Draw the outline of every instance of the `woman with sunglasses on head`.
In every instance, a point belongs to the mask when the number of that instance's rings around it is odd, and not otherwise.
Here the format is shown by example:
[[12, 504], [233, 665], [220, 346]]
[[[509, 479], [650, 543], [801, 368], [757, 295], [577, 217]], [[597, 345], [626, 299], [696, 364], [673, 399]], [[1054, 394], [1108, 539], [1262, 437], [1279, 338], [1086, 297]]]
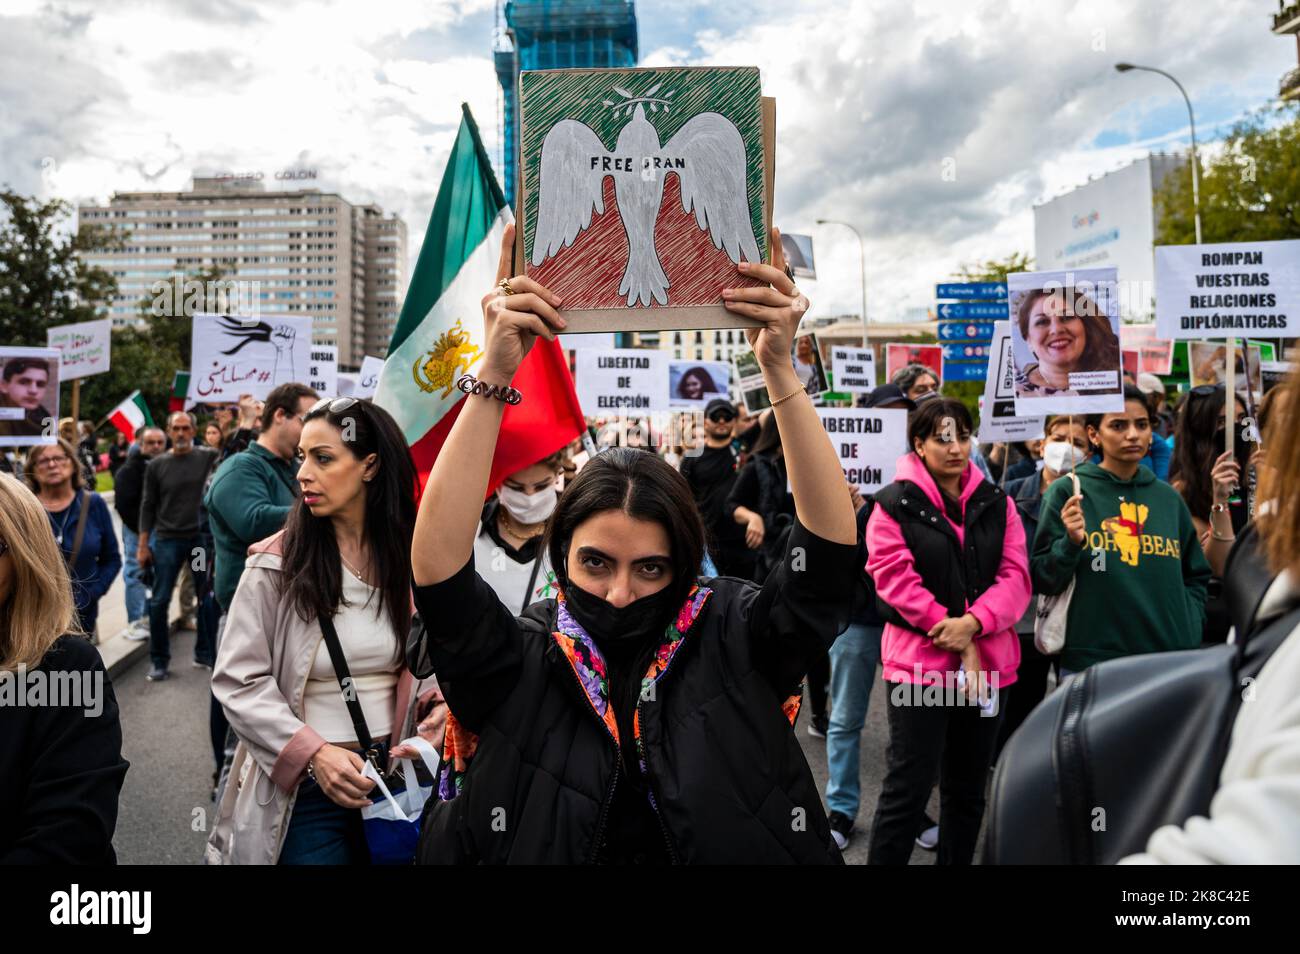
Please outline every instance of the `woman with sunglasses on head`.
[[122, 567], [122, 559], [108, 506], [100, 495], [84, 487], [75, 446], [60, 438], [56, 444], [33, 447], [28, 453], [25, 480], [45, 509], [56, 541], [70, 570], [79, 629], [93, 639], [96, 632], [99, 601], [108, 591]]
[[560, 499], [545, 537], [561, 592], [516, 616], [496, 597], [472, 559], [476, 506], [485, 494], [505, 400], [537, 399], [509, 388], [516, 369], [539, 335], [550, 340], [565, 327], [560, 299], [526, 276], [509, 277], [515, 228], [506, 226], [496, 288], [483, 299], [487, 344], [476, 381], [461, 378], [469, 393], [435, 465], [421, 502], [411, 557], [421, 615], [446, 623], [407, 647], [414, 673], [438, 672], [454, 721], [467, 732], [467, 769], [445, 775], [423, 818], [420, 857], [425, 862], [540, 863], [838, 862], [813, 778], [791, 727], [807, 661], [844, 627], [855, 546], [854, 519], [838, 460], [789, 361], [791, 340], [807, 303], [784, 273], [771, 265], [740, 263], [738, 271], [772, 285], [723, 291], [727, 309], [762, 323], [746, 334], [757, 353], [786, 443], [798, 518], [786, 560], [763, 587], [726, 577], [699, 578], [705, 530], [685, 479], [655, 455], [628, 449], [609, 449], [588, 463]]
[[[366, 401], [345, 398], [320, 401], [305, 414], [298, 444], [300, 500], [293, 506], [284, 530], [253, 546], [229, 609], [211, 686], [240, 742], [206, 853], [209, 863], [352, 864], [368, 861], [360, 809], [367, 806], [374, 782], [361, 774], [365, 758], [384, 765], [384, 748], [409, 734], [417, 693], [401, 657], [411, 618], [409, 550], [414, 518], [415, 469], [400, 429], [386, 411]], [[336, 670], [328, 638], [332, 628], [348, 672]], [[360, 709], [360, 725], [340, 689], [345, 680]], [[413, 754], [395, 746], [390, 755]]]
[[1030, 561], [1035, 593], [1055, 596], [1075, 582], [1068, 608], [1064, 649], [1059, 657], [1061, 678], [1104, 660], [1137, 654], [1194, 648], [1200, 644], [1209, 571], [1189, 509], [1177, 492], [1140, 463], [1149, 450], [1152, 428], [1147, 398], [1133, 386], [1125, 386], [1123, 411], [1086, 416], [1088, 440], [1101, 454], [1101, 464], [1084, 463], [1075, 470], [1081, 491], [1077, 496], [1068, 477], [1059, 478], [1045, 492]]
[[1191, 390], [1180, 405], [1175, 426], [1174, 450], [1169, 473], [1169, 482], [1182, 497], [1191, 514], [1201, 546], [1213, 573], [1208, 585], [1205, 623], [1202, 635], [1204, 643], [1221, 643], [1226, 640], [1230, 624], [1222, 593], [1222, 577], [1237, 534], [1249, 520], [1244, 495], [1238, 493], [1249, 470], [1251, 456], [1256, 444], [1246, 439], [1244, 419], [1247, 411], [1240, 397], [1234, 394], [1233, 453], [1225, 451], [1227, 437], [1225, 388], [1221, 385], [1201, 385]]
[[[98, 651], [79, 635], [67, 567], [48, 529], [47, 516], [33, 494], [13, 476], [0, 474], [0, 681], [26, 680], [32, 692], [37, 681], [46, 688], [45, 704], [0, 704], [0, 865], [65, 864], [112, 864], [116, 860], [112, 845], [120, 791], [129, 764], [122, 757], [119, 713], [113, 690]], [[53, 687], [70, 685], [82, 690], [69, 699]]]

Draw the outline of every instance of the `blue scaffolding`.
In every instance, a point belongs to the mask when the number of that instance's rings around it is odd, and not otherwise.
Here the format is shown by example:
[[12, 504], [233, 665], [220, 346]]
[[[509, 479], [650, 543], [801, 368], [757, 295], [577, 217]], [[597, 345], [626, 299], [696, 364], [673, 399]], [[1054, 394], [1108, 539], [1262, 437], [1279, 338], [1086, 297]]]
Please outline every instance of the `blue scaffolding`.
[[516, 194], [518, 129], [517, 84], [519, 71], [556, 68], [611, 67], [633, 67], [638, 61], [638, 44], [635, 5], [631, 0], [512, 0], [504, 4], [505, 29], [494, 55], [495, 69], [502, 89], [503, 105], [501, 120], [503, 183], [507, 199], [513, 205]]

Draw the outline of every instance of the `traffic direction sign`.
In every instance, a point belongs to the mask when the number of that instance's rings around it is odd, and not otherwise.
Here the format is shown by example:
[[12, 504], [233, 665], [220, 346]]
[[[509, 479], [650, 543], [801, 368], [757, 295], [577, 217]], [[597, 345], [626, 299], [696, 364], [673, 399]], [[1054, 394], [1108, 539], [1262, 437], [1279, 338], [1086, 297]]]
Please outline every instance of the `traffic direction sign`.
[[988, 321], [940, 321], [938, 338], [941, 342], [969, 340], [988, 341], [992, 338], [994, 327], [994, 322]]
[[982, 361], [972, 362], [966, 361], [952, 362], [944, 360], [943, 371], [945, 381], [981, 381], [985, 379], [987, 372], [987, 363]]
[[986, 363], [990, 349], [990, 342], [959, 342], [959, 343], [943, 343], [943, 358], [945, 362], [982, 360]]
[[1005, 300], [1007, 296], [1007, 287], [1005, 283], [991, 282], [961, 282], [957, 283], [942, 283], [936, 285], [936, 299], [986, 299]]
[[960, 302], [956, 303], [940, 303], [936, 308], [939, 319], [1004, 319], [1008, 318], [1007, 308], [1005, 304], [993, 302]]

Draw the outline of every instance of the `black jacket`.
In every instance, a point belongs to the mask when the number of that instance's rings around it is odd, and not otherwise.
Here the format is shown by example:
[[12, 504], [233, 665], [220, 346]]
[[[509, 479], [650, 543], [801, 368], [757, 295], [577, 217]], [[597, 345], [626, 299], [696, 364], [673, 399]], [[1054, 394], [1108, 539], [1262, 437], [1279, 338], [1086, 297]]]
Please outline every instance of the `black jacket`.
[[[983, 481], [966, 502], [964, 513], [964, 554], [955, 532], [924, 491], [911, 481], [899, 480], [875, 494], [875, 501], [899, 526], [911, 552], [922, 584], [948, 612], [949, 617], [960, 617], [995, 580], [1001, 564], [1007, 517], [1006, 494], [994, 485]], [[893, 607], [878, 599], [878, 606], [887, 620], [914, 632], [921, 632]]]
[[[64, 636], [53, 645], [38, 667], [25, 673], [23, 690], [19, 690], [17, 674], [5, 673], [4, 693], [24, 691], [27, 704], [0, 704], [0, 853], [0, 864], [115, 864], [112, 841], [117, 818], [118, 799], [129, 763], [122, 758], [119, 712], [111, 684], [97, 649], [82, 637]], [[79, 697], [60, 695], [55, 706], [50, 694], [57, 684], [70, 694], [74, 685]], [[45, 704], [33, 703], [38, 684], [44, 687]], [[68, 673], [72, 678], [51, 679], [51, 673]]]
[[124, 525], [133, 532], [138, 533], [140, 508], [143, 494], [144, 471], [149, 461], [137, 448], [133, 448], [129, 453], [126, 461], [119, 469], [114, 480], [114, 506], [121, 518]]
[[[684, 863], [840, 863], [815, 783], [792, 728], [802, 678], [814, 653], [825, 651], [846, 623], [855, 547], [821, 540], [795, 524], [787, 558], [762, 587], [726, 576], [700, 581], [710, 592], [680, 640], [658, 656], [668, 661], [638, 705], [641, 763], [669, 858]], [[628, 772], [608, 723], [598, 713], [601, 697], [570, 660], [572, 641], [558, 634], [556, 601], [535, 602], [520, 618], [510, 615], [470, 563], [449, 581], [415, 590], [421, 617], [441, 622], [430, 637], [416, 629], [408, 649], [408, 664], [420, 676], [435, 671], [454, 718], [479, 738], [456, 797], [427, 803], [418, 858], [425, 863], [577, 863], [601, 858], [614, 791]]]

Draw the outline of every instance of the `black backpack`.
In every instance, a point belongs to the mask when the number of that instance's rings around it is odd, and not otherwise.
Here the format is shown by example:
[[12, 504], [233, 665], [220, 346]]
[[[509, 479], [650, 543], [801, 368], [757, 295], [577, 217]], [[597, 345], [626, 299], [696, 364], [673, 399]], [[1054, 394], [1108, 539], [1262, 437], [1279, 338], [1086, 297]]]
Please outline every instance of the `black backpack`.
[[1166, 824], [1181, 825], [1194, 815], [1206, 816], [1216, 791], [1247, 678], [1253, 680], [1276, 649], [1300, 623], [1300, 608], [1295, 607], [1262, 627], [1253, 628], [1256, 611], [1270, 581], [1252, 527], [1234, 546], [1225, 575], [1229, 603], [1238, 636], [1236, 645], [1221, 644], [1194, 650], [1139, 655], [1107, 661], [1079, 672], [1032, 711], [1005, 746], [995, 772], [983, 854], [984, 864], [1110, 864], [1144, 849], [1153, 831]]

